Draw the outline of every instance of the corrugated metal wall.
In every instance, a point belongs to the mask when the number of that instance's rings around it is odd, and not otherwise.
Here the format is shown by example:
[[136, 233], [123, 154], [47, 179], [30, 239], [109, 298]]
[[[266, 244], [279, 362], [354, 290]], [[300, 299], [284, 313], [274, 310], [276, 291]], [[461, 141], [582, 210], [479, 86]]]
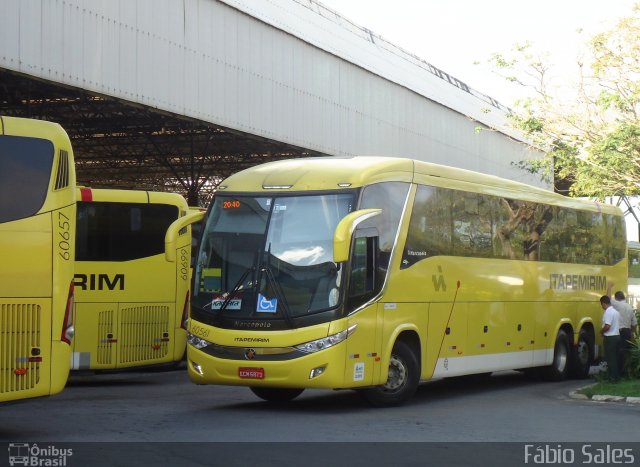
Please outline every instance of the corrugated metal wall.
[[475, 132], [479, 119], [499, 129], [504, 115], [476, 95], [450, 83], [428, 70], [427, 64], [355, 26], [310, 0], [45, 0], [0, 0], [0, 67], [192, 117], [234, 129], [334, 155], [362, 154], [409, 157], [472, 169], [540, 185], [541, 181], [513, 167], [510, 162], [541, 155], [499, 131]]

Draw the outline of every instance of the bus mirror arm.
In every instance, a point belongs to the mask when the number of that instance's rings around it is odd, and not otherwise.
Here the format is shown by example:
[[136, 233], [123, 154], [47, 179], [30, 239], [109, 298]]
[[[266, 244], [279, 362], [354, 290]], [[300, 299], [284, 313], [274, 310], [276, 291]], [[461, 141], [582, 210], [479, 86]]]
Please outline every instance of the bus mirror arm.
[[338, 224], [335, 230], [333, 240], [333, 261], [337, 263], [346, 262], [349, 258], [349, 252], [353, 233], [358, 224], [372, 217], [379, 215], [383, 211], [380, 209], [361, 209], [353, 212], [344, 217]]
[[176, 246], [179, 233], [182, 229], [194, 223], [201, 221], [205, 217], [205, 212], [191, 212], [185, 216], [181, 217], [176, 220], [169, 226], [165, 235], [165, 259], [169, 262], [175, 262], [176, 258]]

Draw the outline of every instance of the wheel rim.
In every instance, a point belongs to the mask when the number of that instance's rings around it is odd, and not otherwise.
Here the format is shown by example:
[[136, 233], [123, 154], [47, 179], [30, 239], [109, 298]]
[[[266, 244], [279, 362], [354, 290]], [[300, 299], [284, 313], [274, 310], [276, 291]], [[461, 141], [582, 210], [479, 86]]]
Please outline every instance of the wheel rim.
[[396, 392], [402, 388], [406, 384], [408, 376], [408, 371], [404, 362], [393, 354], [390, 361], [388, 379], [383, 388], [386, 392]]
[[566, 346], [561, 343], [556, 347], [556, 367], [558, 371], [563, 372], [565, 369], [567, 364], [568, 356], [567, 350]]

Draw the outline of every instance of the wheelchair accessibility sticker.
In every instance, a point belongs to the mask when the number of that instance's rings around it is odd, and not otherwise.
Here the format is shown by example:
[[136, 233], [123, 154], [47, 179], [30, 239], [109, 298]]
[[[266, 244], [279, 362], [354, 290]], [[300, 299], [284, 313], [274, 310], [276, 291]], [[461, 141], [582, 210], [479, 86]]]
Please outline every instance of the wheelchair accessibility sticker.
[[257, 308], [256, 311], [258, 312], [273, 313], [277, 313], [277, 297], [270, 300], [261, 294], [258, 294]]

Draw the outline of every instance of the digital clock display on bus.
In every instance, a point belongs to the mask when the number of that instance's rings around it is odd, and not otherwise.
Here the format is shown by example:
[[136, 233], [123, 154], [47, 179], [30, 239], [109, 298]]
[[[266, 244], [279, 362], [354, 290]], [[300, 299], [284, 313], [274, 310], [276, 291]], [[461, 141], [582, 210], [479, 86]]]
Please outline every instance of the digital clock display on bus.
[[230, 200], [228, 201], [223, 201], [223, 209], [239, 209], [241, 206], [241, 202], [237, 200]]

